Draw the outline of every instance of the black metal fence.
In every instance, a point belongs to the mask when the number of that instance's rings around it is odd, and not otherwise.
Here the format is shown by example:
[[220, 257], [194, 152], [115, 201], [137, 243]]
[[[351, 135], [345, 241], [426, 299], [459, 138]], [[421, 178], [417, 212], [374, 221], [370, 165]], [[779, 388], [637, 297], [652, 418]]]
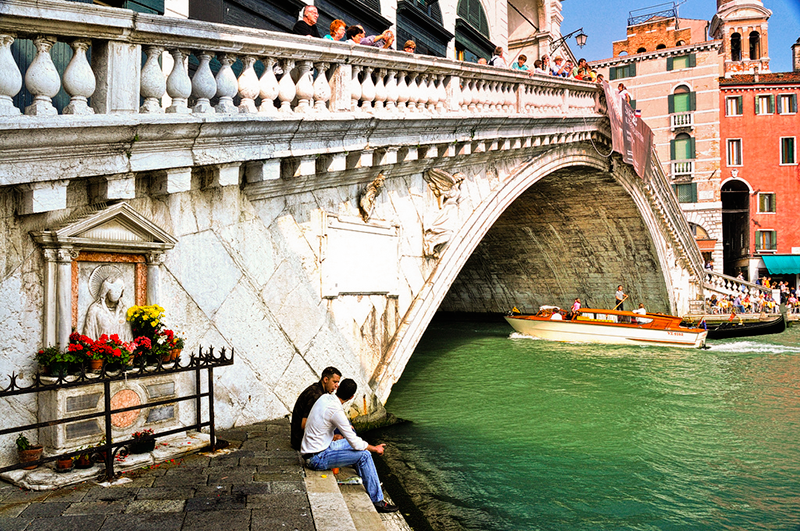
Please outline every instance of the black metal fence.
[[[112, 415], [132, 411], [186, 401], [196, 401], [196, 420], [194, 424], [181, 426], [154, 434], [156, 438], [170, 435], [192, 429], [199, 431], [205, 427], [209, 428], [211, 451], [216, 451], [217, 441], [215, 435], [213, 372], [215, 368], [234, 365], [234, 349], [228, 354], [225, 347], [215, 356], [213, 347], [205, 351], [201, 348], [189, 358], [186, 365], [182, 365], [180, 359], [168, 362], [159, 361], [157, 365], [141, 366], [111, 372], [104, 367], [99, 374], [90, 373], [84, 365], [77, 376], [69, 376], [62, 374], [54, 378], [37, 373], [29, 386], [20, 384], [18, 375], [11, 374], [9, 386], [0, 389], [0, 399], [68, 388], [102, 384], [104, 399], [103, 411], [62, 418], [48, 421], [0, 429], [0, 436], [72, 422], [104, 417], [105, 433], [104, 442], [92, 448], [92, 453], [105, 463], [106, 477], [110, 480], [115, 476], [113, 463], [117, 455], [137, 440], [112, 441]], [[168, 398], [134, 406], [111, 409], [111, 382], [191, 371], [195, 373], [195, 392], [191, 395]], [[21, 463], [0, 468], [0, 472], [6, 472], [88, 453], [85, 449], [41, 458], [36, 461]], [[208, 399], [208, 420], [202, 420], [202, 398]], [[202, 393], [201, 374], [207, 371], [207, 391]]]

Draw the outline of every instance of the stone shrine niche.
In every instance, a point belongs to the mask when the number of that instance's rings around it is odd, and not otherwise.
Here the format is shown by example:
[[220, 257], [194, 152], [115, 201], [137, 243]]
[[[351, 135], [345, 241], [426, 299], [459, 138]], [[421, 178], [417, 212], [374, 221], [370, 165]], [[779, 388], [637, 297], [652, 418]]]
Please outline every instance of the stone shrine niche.
[[65, 348], [72, 329], [84, 333], [88, 330], [96, 331], [91, 336], [110, 331], [118, 333], [124, 338], [131, 339], [128, 325], [123, 319], [129, 306], [159, 303], [160, 269], [164, 252], [174, 247], [176, 239], [124, 202], [111, 206], [90, 211], [78, 211], [54, 228], [32, 233], [32, 237], [42, 247], [45, 260], [45, 272], [43, 345]]

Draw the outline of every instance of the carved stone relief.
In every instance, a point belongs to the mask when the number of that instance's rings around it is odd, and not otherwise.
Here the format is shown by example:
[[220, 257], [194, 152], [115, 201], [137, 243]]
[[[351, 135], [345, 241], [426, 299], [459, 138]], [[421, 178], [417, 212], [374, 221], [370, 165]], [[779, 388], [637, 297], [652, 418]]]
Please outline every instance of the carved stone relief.
[[380, 194], [383, 188], [385, 179], [383, 173], [379, 173], [377, 177], [364, 189], [359, 198], [359, 209], [362, 219], [366, 224], [371, 216], [377, 196]]
[[438, 258], [449, 242], [457, 227], [457, 212], [461, 197], [461, 191], [460, 187], [465, 177], [461, 172], [452, 174], [438, 169], [431, 169], [424, 172], [423, 177], [436, 198], [440, 211], [430, 224], [425, 223], [423, 242], [424, 246], [423, 253], [425, 257]]

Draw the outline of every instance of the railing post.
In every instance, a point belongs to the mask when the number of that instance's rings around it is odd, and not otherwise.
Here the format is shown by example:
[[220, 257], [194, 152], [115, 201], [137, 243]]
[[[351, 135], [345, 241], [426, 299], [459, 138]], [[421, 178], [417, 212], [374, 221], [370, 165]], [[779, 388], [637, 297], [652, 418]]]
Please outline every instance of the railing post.
[[104, 411], [106, 448], [105, 455], [106, 477], [109, 482], [114, 478], [113, 464], [112, 430], [111, 425], [111, 406], [110, 381], [108, 378], [104, 378]]
[[215, 428], [214, 403], [213, 378], [213, 365], [209, 364], [207, 380], [208, 390], [209, 412], [210, 441], [212, 453], [216, 451]]
[[140, 100], [141, 70], [142, 54], [141, 45], [123, 42], [94, 40], [91, 50], [91, 61], [97, 84], [96, 89], [91, 99], [91, 104], [96, 114], [136, 114], [139, 108]]

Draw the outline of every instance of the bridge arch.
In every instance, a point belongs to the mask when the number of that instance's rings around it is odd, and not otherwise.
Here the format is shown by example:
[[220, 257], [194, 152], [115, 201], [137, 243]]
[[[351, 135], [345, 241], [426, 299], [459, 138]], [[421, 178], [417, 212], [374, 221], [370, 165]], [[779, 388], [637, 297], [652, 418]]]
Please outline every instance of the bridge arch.
[[[458, 276], [485, 237], [503, 215], [527, 192], [549, 179], [551, 188], [557, 180], [568, 178], [569, 172], [587, 175], [587, 183], [593, 181], [614, 189], [616, 196], [624, 198], [627, 223], [633, 226], [621, 228], [618, 236], [622, 239], [629, 238], [632, 231], [644, 232], [645, 248], [636, 250], [637, 256], [650, 261], [647, 265], [636, 259], [624, 276], [628, 276], [632, 268], [646, 269], [651, 293], [644, 294], [649, 302], [660, 301], [652, 307], [653, 311], [675, 311], [675, 299], [669, 299], [676, 281], [671, 275], [680, 259], [659, 229], [658, 215], [650, 204], [646, 184], [628, 166], [611, 162], [588, 143], [571, 143], [557, 146], [516, 168], [493, 193], [488, 196], [467, 216], [437, 265], [405, 314], [385, 355], [374, 371], [370, 383], [378, 399], [385, 404], [395, 382], [399, 379], [418, 342], [436, 312], [445, 300]], [[620, 279], [612, 274], [604, 282], [616, 287]], [[564, 304], [568, 301], [559, 298], [557, 302]]]

